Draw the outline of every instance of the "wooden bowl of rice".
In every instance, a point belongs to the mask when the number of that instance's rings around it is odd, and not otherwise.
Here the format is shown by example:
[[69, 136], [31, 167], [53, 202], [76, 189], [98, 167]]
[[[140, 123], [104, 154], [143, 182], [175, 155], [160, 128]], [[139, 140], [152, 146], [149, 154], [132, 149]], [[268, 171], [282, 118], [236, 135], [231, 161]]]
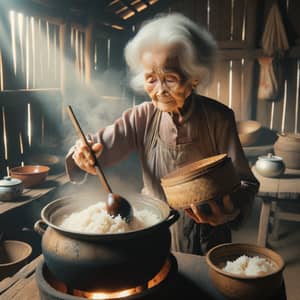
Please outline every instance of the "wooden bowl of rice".
[[161, 179], [161, 185], [165, 193], [168, 204], [175, 209], [184, 209], [190, 207], [191, 203], [197, 205], [209, 200], [218, 198], [230, 193], [240, 186], [240, 179], [235, 170], [230, 157], [225, 154], [220, 154], [214, 156], [208, 157], [186, 165], [168, 174]]
[[283, 272], [285, 265], [283, 258], [276, 252], [268, 248], [252, 244], [232, 243], [218, 245], [209, 250], [206, 256], [206, 260], [209, 267], [209, 275], [213, 284], [221, 294], [223, 294], [227, 299], [244, 300], [252, 300], [254, 299], [265, 300], [278, 294], [283, 284]]

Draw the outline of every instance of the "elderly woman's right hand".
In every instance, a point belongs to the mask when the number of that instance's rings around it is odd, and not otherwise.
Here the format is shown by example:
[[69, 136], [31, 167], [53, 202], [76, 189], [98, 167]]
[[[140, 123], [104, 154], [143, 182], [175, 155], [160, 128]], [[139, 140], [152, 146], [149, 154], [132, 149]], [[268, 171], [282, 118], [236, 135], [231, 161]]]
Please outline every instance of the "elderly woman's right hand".
[[[86, 172], [90, 173], [91, 174], [96, 175], [96, 172], [94, 167], [95, 163], [94, 158], [90, 151], [89, 147], [86, 145], [80, 140], [78, 140], [75, 144], [73, 148], [74, 151], [72, 157], [78, 167]], [[90, 147], [94, 153], [97, 159], [101, 154], [103, 148], [102, 144], [98, 143], [93, 143], [92, 141], [88, 141]]]

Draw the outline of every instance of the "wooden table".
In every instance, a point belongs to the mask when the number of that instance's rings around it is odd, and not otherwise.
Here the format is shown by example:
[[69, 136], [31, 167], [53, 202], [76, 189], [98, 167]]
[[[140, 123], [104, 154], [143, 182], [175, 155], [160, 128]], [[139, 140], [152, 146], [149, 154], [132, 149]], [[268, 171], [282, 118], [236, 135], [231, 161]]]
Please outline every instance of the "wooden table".
[[278, 238], [278, 233], [279, 223], [281, 219], [293, 221], [300, 221], [300, 210], [293, 212], [287, 212], [283, 210], [280, 204], [284, 203], [288, 203], [292, 205], [300, 205], [300, 170], [286, 169], [284, 174], [278, 178], [269, 178], [261, 176], [256, 170], [254, 165], [252, 169], [255, 176], [260, 183], [260, 187], [258, 195], [262, 200], [262, 204], [259, 223], [257, 243], [266, 247], [268, 235], [268, 231], [271, 209], [273, 208], [274, 212], [273, 217], [273, 227], [272, 234], [274, 239]]
[[[208, 275], [208, 265], [206, 264], [205, 257], [196, 255], [187, 254], [177, 253], [173, 253], [176, 258], [178, 265], [178, 281], [172, 285], [168, 286], [168, 298], [164, 297], [164, 300], [169, 299], [176, 300], [189, 299], [222, 300], [226, 300], [214, 287]], [[4, 279], [0, 284], [0, 300], [40, 300], [38, 288], [35, 277], [35, 270], [38, 264], [43, 260], [43, 256], [41, 255], [31, 262], [12, 277]], [[275, 298], [269, 300], [286, 300], [286, 296], [284, 284], [283, 285]], [[161, 298], [154, 296], [155, 300], [159, 300]]]
[[62, 173], [49, 175], [44, 183], [36, 187], [32, 188], [25, 188], [21, 196], [13, 201], [1, 201], [0, 199], [0, 216], [8, 211], [27, 204], [33, 201], [37, 201], [43, 196], [52, 191], [58, 187], [63, 185], [70, 181], [67, 177], [64, 172]]

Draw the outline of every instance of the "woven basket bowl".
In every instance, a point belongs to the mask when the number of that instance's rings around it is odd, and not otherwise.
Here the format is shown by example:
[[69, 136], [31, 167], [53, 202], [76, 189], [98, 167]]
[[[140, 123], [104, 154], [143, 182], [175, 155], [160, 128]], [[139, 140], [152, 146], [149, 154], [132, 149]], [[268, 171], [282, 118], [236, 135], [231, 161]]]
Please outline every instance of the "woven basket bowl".
[[236, 189], [240, 184], [240, 180], [235, 170], [231, 160], [226, 154], [220, 154], [189, 164], [170, 173], [161, 179], [161, 184], [167, 199], [168, 204], [175, 209], [184, 209], [190, 207], [191, 203], [197, 205], [203, 202], [226, 195]]
[[238, 121], [237, 124], [238, 135], [242, 146], [248, 146], [255, 145], [260, 135], [262, 126], [259, 122], [252, 120], [245, 120], [243, 121]]

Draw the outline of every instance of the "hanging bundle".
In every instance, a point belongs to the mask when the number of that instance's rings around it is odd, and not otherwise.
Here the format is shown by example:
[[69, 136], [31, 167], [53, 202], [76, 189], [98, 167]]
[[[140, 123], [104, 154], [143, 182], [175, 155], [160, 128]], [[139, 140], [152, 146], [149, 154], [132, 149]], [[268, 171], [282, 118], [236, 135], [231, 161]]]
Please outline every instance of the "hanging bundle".
[[269, 13], [263, 34], [262, 39], [262, 46], [265, 56], [258, 58], [258, 60], [260, 67], [259, 81], [258, 92], [258, 98], [262, 100], [278, 100], [280, 97], [280, 93], [282, 86], [282, 66], [281, 58], [285, 52], [289, 47], [288, 41], [278, 6], [276, 3], [274, 3]]
[[281, 74], [281, 69], [279, 66], [279, 60], [272, 57], [265, 56], [258, 58], [260, 69], [259, 82], [258, 95], [258, 99], [265, 100], [273, 100], [273, 101], [278, 99], [280, 94], [279, 89], [279, 83], [282, 77]]

